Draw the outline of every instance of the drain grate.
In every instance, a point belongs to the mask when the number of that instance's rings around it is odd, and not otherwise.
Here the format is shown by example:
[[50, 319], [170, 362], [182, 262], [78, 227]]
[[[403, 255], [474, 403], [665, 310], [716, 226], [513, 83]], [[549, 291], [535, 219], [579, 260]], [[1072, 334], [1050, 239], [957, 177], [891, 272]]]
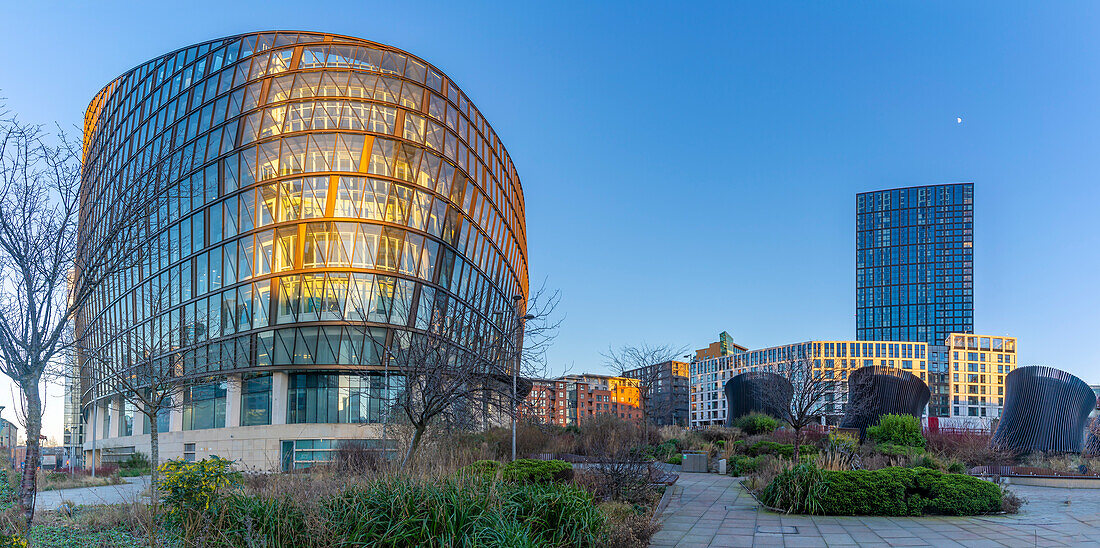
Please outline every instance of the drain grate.
[[768, 526], [758, 525], [756, 528], [756, 533], [767, 534], [798, 534], [797, 526]]

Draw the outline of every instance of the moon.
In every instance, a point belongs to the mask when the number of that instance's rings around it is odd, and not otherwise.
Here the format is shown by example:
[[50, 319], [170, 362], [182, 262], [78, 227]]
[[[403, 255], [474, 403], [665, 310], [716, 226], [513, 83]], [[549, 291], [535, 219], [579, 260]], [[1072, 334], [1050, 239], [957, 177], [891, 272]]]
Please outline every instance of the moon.
[[956, 118], [956, 123], [959, 124], [961, 124], [962, 120], [961, 116]]

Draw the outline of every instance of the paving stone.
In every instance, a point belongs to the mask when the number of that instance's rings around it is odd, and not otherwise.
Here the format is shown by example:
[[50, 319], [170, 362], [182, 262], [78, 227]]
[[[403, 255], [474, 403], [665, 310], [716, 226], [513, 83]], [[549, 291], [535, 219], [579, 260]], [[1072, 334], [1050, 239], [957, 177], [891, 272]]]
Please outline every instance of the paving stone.
[[[708, 545], [713, 546], [835, 546], [930, 545], [940, 548], [987, 546], [1077, 546], [1096, 545], [1100, 535], [1100, 497], [1093, 493], [1070, 493], [1062, 489], [1014, 486], [1015, 491], [1031, 501], [1018, 515], [966, 517], [932, 516], [919, 518], [868, 516], [795, 516], [779, 514], [758, 508], [754, 500], [731, 478], [710, 474], [683, 474], [674, 489], [679, 493], [666, 508], [662, 518], [663, 530], [653, 537], [653, 547]], [[797, 534], [761, 533], [756, 531], [780, 530], [785, 526], [797, 527]], [[1063, 503], [1067, 498], [1073, 502], [1069, 507]]]

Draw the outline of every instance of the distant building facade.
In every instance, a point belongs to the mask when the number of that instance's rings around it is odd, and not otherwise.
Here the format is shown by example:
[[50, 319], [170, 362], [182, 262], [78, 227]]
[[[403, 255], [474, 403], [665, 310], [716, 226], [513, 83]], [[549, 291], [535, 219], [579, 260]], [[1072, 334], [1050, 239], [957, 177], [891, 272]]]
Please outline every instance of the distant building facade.
[[643, 419], [640, 404], [638, 381], [630, 378], [596, 374], [565, 375], [551, 380], [536, 380], [522, 407], [525, 417], [539, 422], [561, 426], [576, 425], [599, 414], [612, 414], [627, 420], [639, 421]]
[[1003, 413], [1005, 397], [1005, 377], [1017, 367], [1017, 339], [1012, 337], [977, 335], [966, 333], [951, 333], [947, 340], [948, 364], [951, 377], [949, 392], [951, 402], [949, 412], [945, 414], [938, 405], [931, 416], [973, 419], [999, 419]]
[[896, 341], [808, 341], [793, 344], [740, 352], [734, 354], [694, 361], [690, 365], [690, 427], [699, 427], [725, 424], [728, 408], [723, 388], [726, 381], [739, 374], [752, 371], [776, 372], [794, 356], [808, 356], [813, 362], [815, 370], [820, 370], [825, 378], [836, 380], [834, 389], [825, 396], [823, 406], [826, 420], [835, 421], [844, 414], [847, 401], [847, 380], [850, 372], [861, 367], [874, 365], [893, 367], [909, 372], [926, 382], [928, 378], [928, 345], [921, 342]]
[[974, 189], [972, 182], [893, 189], [861, 193], [856, 195], [856, 339], [863, 340], [918, 341], [931, 345], [942, 345], [951, 333], [973, 333], [974, 317], [973, 295]]
[[554, 424], [555, 394], [555, 381], [551, 379], [530, 379], [532, 384], [531, 389], [518, 409], [519, 417], [523, 420], [540, 424]]
[[689, 396], [689, 363], [674, 360], [664, 362], [626, 371], [623, 376], [639, 380], [639, 389], [648, 391], [646, 407], [643, 411], [653, 423], [661, 426], [670, 425], [687, 426], [689, 418], [688, 406]]
[[719, 335], [718, 340], [701, 349], [696, 350], [694, 359], [698, 361], [706, 359], [732, 355], [747, 350], [747, 348], [734, 342], [728, 332], [723, 331]]

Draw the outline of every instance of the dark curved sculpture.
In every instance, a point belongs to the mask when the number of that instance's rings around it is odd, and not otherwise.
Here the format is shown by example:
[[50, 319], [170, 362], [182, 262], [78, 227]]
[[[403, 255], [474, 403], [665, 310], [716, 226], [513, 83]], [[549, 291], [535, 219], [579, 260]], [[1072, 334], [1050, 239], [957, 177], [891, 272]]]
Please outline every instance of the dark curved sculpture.
[[1005, 404], [999, 425], [991, 440], [991, 445], [999, 448], [1022, 452], [1080, 452], [1084, 444], [1084, 435], [1089, 415], [1096, 405], [1096, 395], [1084, 381], [1066, 372], [1046, 366], [1029, 366], [1019, 368], [1009, 373], [1005, 378], [1006, 389]]
[[735, 376], [725, 383], [724, 390], [727, 406], [727, 425], [732, 425], [736, 419], [753, 412], [763, 413], [778, 418], [785, 417], [793, 394], [793, 388], [790, 382], [778, 374], [766, 372], [747, 372]]
[[923, 411], [930, 399], [930, 389], [920, 378], [904, 370], [882, 366], [868, 366], [852, 371], [848, 379], [849, 393], [847, 411], [840, 425], [845, 428], [858, 428], [862, 434], [868, 427], [876, 424], [881, 416], [888, 414], [906, 414], [919, 418], [923, 415]]

